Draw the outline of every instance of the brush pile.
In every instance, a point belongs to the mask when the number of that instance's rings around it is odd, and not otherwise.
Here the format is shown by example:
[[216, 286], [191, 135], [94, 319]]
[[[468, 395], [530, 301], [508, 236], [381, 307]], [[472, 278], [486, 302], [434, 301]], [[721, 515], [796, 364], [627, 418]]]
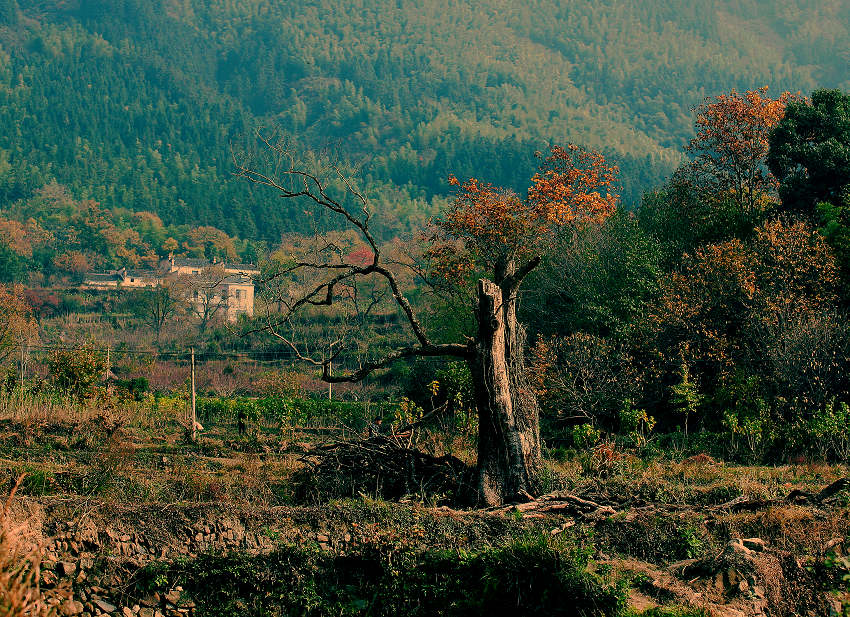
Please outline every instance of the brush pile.
[[296, 477], [296, 499], [301, 503], [317, 503], [336, 498], [353, 497], [358, 495], [389, 500], [399, 500], [410, 497], [436, 505], [455, 504], [469, 497], [473, 470], [461, 460], [451, 455], [436, 457], [413, 448], [409, 444], [393, 437], [377, 436], [362, 441], [334, 443], [313, 451], [300, 460], [308, 464]]

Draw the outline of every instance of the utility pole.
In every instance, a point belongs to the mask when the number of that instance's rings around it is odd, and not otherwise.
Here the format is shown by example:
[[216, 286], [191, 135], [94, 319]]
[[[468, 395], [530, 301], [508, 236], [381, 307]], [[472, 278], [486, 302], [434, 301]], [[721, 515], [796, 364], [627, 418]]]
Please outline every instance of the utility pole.
[[[331, 401], [332, 399], [332, 389], [333, 383], [329, 381], [328, 386], [328, 400]], [[330, 376], [332, 372], [332, 359], [328, 364], [328, 375]]]
[[196, 405], [195, 374], [195, 351], [193, 346], [191, 349], [191, 438], [193, 442], [196, 440], [197, 432]]
[[[328, 353], [330, 354], [328, 361], [328, 375], [330, 376], [332, 373], [333, 359], [334, 356], [333, 351], [333, 347], [341, 341], [338, 340], [331, 343]], [[328, 397], [329, 401], [332, 400], [332, 388], [333, 384], [329, 380], [328, 385]], [[324, 359], [324, 353], [323, 356]]]

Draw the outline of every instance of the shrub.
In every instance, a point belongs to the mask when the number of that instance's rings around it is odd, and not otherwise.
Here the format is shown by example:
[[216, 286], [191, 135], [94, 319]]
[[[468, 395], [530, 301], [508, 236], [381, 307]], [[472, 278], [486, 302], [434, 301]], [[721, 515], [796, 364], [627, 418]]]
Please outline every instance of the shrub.
[[601, 433], [596, 427], [589, 423], [573, 426], [570, 432], [572, 445], [576, 448], [582, 450], [586, 450], [595, 446], [601, 441]]
[[95, 387], [105, 376], [107, 366], [105, 356], [87, 344], [80, 349], [61, 349], [54, 352], [49, 360], [49, 370], [53, 384], [61, 391], [84, 398], [93, 394]]
[[[268, 555], [251, 556], [243, 554], [201, 556], [183, 568], [184, 586], [195, 595], [199, 617], [294, 614], [315, 616], [332, 615], [419, 616], [442, 615], [453, 617], [504, 614], [507, 608], [517, 614], [592, 617], [620, 615], [625, 603], [625, 588], [587, 570], [587, 553], [571, 547], [557, 546], [540, 535], [504, 546], [470, 553], [451, 551], [416, 551], [399, 547], [367, 545], [344, 556], [335, 556], [304, 546], [285, 546]], [[169, 580], [168, 575], [157, 571], [157, 575]]]
[[626, 435], [628, 441], [632, 446], [640, 449], [646, 447], [649, 440], [649, 436], [652, 432], [656, 423], [655, 419], [651, 416], [643, 409], [634, 409], [632, 402], [627, 400], [624, 403], [619, 413], [619, 426], [620, 434]]
[[784, 428], [780, 437], [782, 442], [786, 447], [786, 454], [807, 454], [825, 461], [846, 462], [850, 456], [850, 406], [844, 402], [837, 402], [834, 398], [829, 400], [807, 417], [803, 413], [798, 413], [796, 419]]
[[[640, 398], [641, 383], [632, 358], [621, 348], [600, 337], [582, 333], [572, 335], [546, 343], [539, 341], [532, 352], [536, 355], [538, 390], [541, 406], [541, 427], [546, 437], [560, 438], [569, 433], [571, 423], [577, 418], [585, 418], [606, 430], [615, 428], [618, 412], [624, 400]], [[549, 355], [546, 359], [539, 358], [542, 353]]]
[[758, 408], [755, 413], [751, 415], [738, 410], [731, 410], [724, 413], [723, 425], [727, 432], [730, 448], [737, 453], [742, 444], [746, 449], [745, 453], [748, 459], [754, 462], [761, 462], [764, 458], [765, 453], [775, 439], [776, 431], [776, 425], [770, 415], [770, 411], [765, 405]]
[[143, 377], [137, 377], [124, 380], [116, 379], [113, 383], [120, 394], [128, 397], [138, 402], [142, 401], [149, 388], [149, 382], [147, 378]]

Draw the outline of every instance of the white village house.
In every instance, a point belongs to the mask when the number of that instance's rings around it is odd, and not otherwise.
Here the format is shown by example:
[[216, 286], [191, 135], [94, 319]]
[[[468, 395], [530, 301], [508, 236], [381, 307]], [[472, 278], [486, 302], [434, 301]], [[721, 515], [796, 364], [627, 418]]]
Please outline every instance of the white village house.
[[160, 262], [160, 270], [130, 270], [123, 268], [103, 273], [89, 273], [84, 276], [81, 288], [96, 290], [154, 288], [170, 280], [179, 280], [186, 283], [187, 295], [186, 300], [191, 303], [200, 311], [204, 310], [204, 304], [220, 303], [227, 320], [234, 323], [241, 313], [251, 317], [254, 311], [254, 278], [261, 274], [255, 265], [194, 258], [176, 257], [172, 255]]

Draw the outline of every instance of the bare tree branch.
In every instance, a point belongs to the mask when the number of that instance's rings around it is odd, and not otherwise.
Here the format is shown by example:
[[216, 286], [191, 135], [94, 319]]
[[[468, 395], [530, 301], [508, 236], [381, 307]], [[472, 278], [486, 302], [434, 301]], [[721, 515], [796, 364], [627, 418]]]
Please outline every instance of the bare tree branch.
[[537, 255], [510, 275], [505, 278], [502, 284], [503, 288], [510, 290], [512, 292], [518, 288], [526, 276], [532, 272], [541, 262], [541, 256]]
[[[331, 187], [316, 173], [299, 168], [293, 153], [288, 147], [257, 130], [256, 137], [274, 157], [273, 172], [264, 172], [252, 167], [247, 160], [240, 160], [234, 151], [233, 158], [237, 176], [254, 183], [272, 188], [282, 197], [291, 199], [306, 198], [319, 207], [343, 217], [357, 232], [372, 252], [371, 261], [365, 265], [299, 260], [284, 267], [269, 280], [305, 270], [319, 272], [324, 271], [337, 273], [306, 291], [293, 301], [286, 301], [281, 297], [278, 302], [286, 305], [286, 312], [276, 320], [268, 313], [266, 324], [258, 330], [269, 331], [289, 346], [302, 360], [323, 368], [323, 380], [334, 382], [350, 382], [359, 381], [377, 369], [384, 368], [397, 360], [414, 356], [452, 356], [466, 358], [471, 357], [472, 351], [467, 344], [432, 344], [408, 299], [404, 295], [395, 274], [381, 263], [381, 248], [369, 228], [370, 214], [367, 199], [338, 165], [330, 164], [329, 169], [332, 178], [340, 182], [347, 195], [358, 203], [361, 216], [356, 215], [344, 205], [344, 201], [332, 195]], [[297, 311], [309, 306], [332, 306], [339, 286], [345, 284], [354, 286], [357, 279], [375, 274], [384, 279], [397, 306], [401, 311], [416, 341], [415, 345], [396, 350], [380, 360], [367, 363], [354, 372], [343, 375], [331, 375], [331, 364], [340, 350], [332, 356], [319, 360], [302, 353], [292, 341], [280, 332], [280, 327], [289, 321]], [[371, 311], [380, 299], [374, 296], [366, 312]]]
[[474, 351], [469, 345], [459, 344], [437, 344], [439, 345], [414, 346], [403, 348], [390, 353], [380, 360], [367, 363], [354, 372], [338, 376], [330, 374], [330, 361], [322, 362], [323, 369], [322, 380], [332, 383], [356, 382], [360, 381], [376, 370], [384, 368], [398, 360], [411, 357], [431, 357], [450, 356], [465, 359], [473, 357]]

